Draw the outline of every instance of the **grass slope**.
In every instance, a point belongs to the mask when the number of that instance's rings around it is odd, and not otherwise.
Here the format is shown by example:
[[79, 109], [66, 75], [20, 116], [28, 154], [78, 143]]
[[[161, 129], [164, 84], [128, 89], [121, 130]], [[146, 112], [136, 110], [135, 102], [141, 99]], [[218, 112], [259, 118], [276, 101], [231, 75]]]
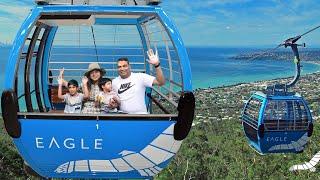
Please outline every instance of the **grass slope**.
[[[239, 179], [320, 179], [320, 173], [307, 171], [291, 172], [288, 170], [292, 165], [299, 164], [310, 160], [320, 149], [320, 126], [317, 121], [314, 124], [314, 133], [306, 149], [300, 154], [273, 154], [262, 156], [258, 154], [249, 146], [242, 130], [241, 124], [239, 119], [244, 100], [248, 99], [252, 91], [258, 90], [260, 87], [258, 82], [257, 87], [253, 84], [233, 86], [211, 89], [204, 89], [195, 91], [196, 101], [196, 116], [195, 121], [197, 125], [193, 127], [189, 135], [184, 141], [180, 150], [177, 155], [167, 168], [162, 171], [155, 179]], [[3, 122], [0, 118], [0, 179], [23, 179], [30, 178], [23, 172], [23, 161], [18, 154], [11, 140], [3, 128]], [[309, 101], [314, 117], [319, 117], [319, 103], [316, 101], [311, 101], [314, 95], [320, 94], [320, 90], [314, 83], [320, 83], [320, 74], [317, 74], [303, 77], [296, 91], [301, 93]]]
[[184, 142], [178, 154], [173, 162], [159, 175], [157, 179], [191, 179], [237, 179], [235, 178], [245, 179], [316, 179], [320, 178], [319, 172], [302, 171], [296, 172], [290, 172], [289, 168], [293, 165], [308, 161], [320, 150], [319, 141], [320, 143], [320, 126], [316, 124], [312, 138], [309, 144], [302, 154], [272, 154], [262, 156], [258, 154], [248, 145], [240, 124], [238, 120], [233, 119], [213, 123], [201, 124], [193, 128], [187, 139]]

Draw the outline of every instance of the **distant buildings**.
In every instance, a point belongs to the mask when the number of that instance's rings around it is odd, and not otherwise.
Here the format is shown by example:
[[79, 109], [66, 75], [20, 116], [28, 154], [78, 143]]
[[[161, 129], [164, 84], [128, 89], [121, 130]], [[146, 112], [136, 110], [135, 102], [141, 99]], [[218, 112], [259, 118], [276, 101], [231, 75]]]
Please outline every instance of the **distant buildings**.
[[[253, 92], [263, 90], [267, 84], [272, 84], [276, 82], [281, 83], [289, 82], [292, 79], [288, 78], [284, 78], [282, 79], [278, 79], [266, 81], [262, 81], [251, 83], [237, 85], [233, 86], [213, 88], [201, 89], [195, 90], [196, 102], [196, 108], [195, 112], [196, 116], [195, 121], [195, 125], [199, 123], [199, 122], [206, 123], [216, 122], [222, 120], [227, 120], [238, 121], [240, 120], [242, 108]], [[314, 120], [318, 120], [320, 117], [320, 88], [318, 88], [320, 84], [320, 73], [313, 73], [301, 77], [295, 87], [290, 90], [297, 92], [303, 96], [308, 103], [313, 115]]]
[[[283, 51], [279, 51], [264, 53], [243, 53], [235, 56], [229, 58], [239, 60], [258, 59], [279, 60], [289, 60], [289, 61], [293, 60], [293, 56], [294, 56], [291, 50], [285, 50]], [[315, 62], [320, 61], [320, 49], [305, 49], [301, 48], [300, 50], [299, 48], [300, 59], [304, 61], [311, 61]]]

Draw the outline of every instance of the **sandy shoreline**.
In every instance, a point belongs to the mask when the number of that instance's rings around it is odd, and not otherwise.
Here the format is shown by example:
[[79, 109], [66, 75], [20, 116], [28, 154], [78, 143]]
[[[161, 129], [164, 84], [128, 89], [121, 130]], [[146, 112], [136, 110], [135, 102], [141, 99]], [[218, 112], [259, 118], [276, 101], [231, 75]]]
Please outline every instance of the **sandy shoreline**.
[[[258, 81], [249, 82], [239, 83], [231, 85], [226, 85], [214, 87], [199, 88], [195, 88], [194, 92], [195, 91], [213, 89], [225, 88], [239, 86], [249, 85], [258, 86], [262, 86], [267, 83], [271, 83], [279, 81], [281, 82], [282, 81], [291, 80], [289, 79], [294, 77], [292, 75], [291, 77], [277, 78], [272, 79], [268, 80], [264, 80]], [[320, 78], [320, 70], [312, 73], [308, 73], [300, 76], [300, 79], [302, 79], [307, 76], [319, 76]], [[320, 66], [320, 63], [316, 63], [310, 62], [311, 63], [316, 64]]]

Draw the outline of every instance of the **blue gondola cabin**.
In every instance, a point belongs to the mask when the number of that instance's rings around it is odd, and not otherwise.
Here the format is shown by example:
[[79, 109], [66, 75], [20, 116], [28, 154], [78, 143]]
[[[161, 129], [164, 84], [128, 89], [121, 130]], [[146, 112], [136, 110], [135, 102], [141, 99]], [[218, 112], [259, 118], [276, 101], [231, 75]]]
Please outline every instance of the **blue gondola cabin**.
[[305, 101], [299, 94], [289, 93], [285, 95], [268, 95], [262, 92], [255, 92], [246, 103], [242, 113], [242, 122], [244, 131], [249, 141], [251, 147], [253, 147], [259, 154], [274, 153], [283, 153], [290, 152], [295, 153], [302, 152], [307, 143], [308, 139], [311, 135], [313, 130], [312, 117], [309, 109]]
[[[87, 1], [50, 0], [44, 1], [37, 0], [38, 5], [34, 7], [22, 25], [14, 41], [6, 70], [6, 76], [5, 89], [2, 95], [2, 114], [8, 134], [12, 137], [17, 148], [26, 163], [37, 173], [43, 177], [66, 178], [152, 178], [168, 165], [179, 149], [182, 141], [187, 135], [191, 127], [194, 114], [195, 100], [192, 91], [190, 66], [187, 52], [176, 27], [162, 9], [156, 5], [160, 1]], [[133, 72], [142, 72], [152, 75], [156, 74], [154, 68], [147, 63], [147, 50], [152, 48], [158, 50], [162, 68], [167, 83], [163, 86], [146, 89], [145, 96], [148, 114], [107, 114], [103, 115], [85, 114], [63, 114], [63, 105], [56, 97], [57, 84], [56, 79], [61, 68], [65, 68], [65, 79], [73, 79], [80, 80], [90, 63], [99, 63], [107, 72], [106, 77], [113, 78], [117, 76], [117, 59], [124, 56], [129, 58], [131, 66]]]

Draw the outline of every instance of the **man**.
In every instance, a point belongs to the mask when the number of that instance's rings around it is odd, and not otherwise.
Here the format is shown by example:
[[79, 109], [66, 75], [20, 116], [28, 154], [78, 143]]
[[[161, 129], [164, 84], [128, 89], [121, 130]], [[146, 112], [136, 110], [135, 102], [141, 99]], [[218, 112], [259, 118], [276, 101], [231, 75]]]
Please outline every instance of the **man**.
[[165, 84], [165, 79], [159, 61], [158, 52], [154, 53], [152, 49], [147, 52], [149, 59], [149, 63], [155, 67], [156, 73], [156, 77], [143, 73], [135, 73], [131, 72], [131, 69], [129, 61], [127, 58], [120, 58], [117, 63], [119, 76], [112, 81], [112, 87], [118, 94], [120, 98], [121, 103], [120, 108], [121, 111], [132, 114], [148, 114], [146, 107], [145, 100], [145, 91], [147, 87], [152, 87], [153, 85], [157, 85], [161, 86]]

